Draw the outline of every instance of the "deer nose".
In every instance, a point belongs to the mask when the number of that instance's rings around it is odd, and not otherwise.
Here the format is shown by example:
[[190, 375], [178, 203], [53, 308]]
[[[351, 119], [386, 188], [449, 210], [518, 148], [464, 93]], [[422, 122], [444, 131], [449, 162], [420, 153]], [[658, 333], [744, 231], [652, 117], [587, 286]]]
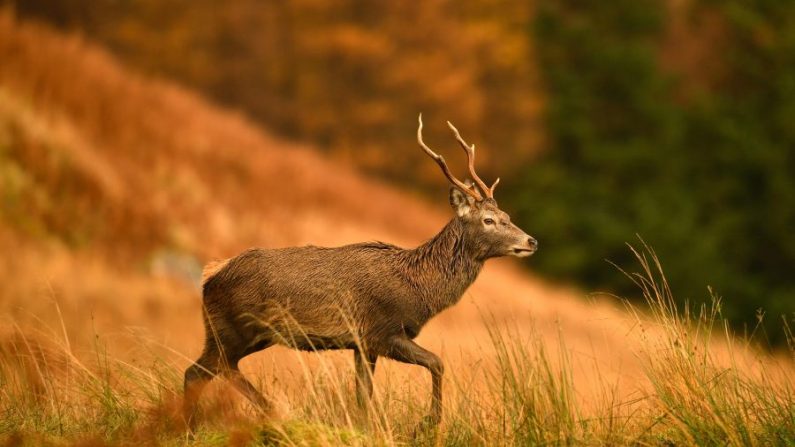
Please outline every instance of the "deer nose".
[[534, 249], [536, 249], [538, 248], [538, 244], [537, 240], [532, 237], [528, 237], [527, 244]]

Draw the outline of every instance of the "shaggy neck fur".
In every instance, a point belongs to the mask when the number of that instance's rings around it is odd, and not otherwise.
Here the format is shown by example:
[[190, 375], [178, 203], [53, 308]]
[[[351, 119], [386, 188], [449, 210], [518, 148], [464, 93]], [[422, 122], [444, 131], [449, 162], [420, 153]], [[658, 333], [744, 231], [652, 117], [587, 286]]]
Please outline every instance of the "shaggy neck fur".
[[454, 218], [434, 238], [412, 250], [405, 250], [402, 257], [406, 269], [408, 282], [420, 293], [430, 314], [428, 318], [456, 303], [461, 297], [463, 293], [475, 279], [483, 265], [483, 261], [478, 259], [475, 244], [467, 239], [461, 218]]

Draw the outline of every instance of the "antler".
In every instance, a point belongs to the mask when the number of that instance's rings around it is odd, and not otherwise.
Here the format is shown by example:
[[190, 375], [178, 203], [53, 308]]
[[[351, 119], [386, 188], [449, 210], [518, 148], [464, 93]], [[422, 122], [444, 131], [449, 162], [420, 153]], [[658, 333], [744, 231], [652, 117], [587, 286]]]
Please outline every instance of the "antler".
[[469, 172], [475, 182], [476, 182], [487, 198], [494, 198], [494, 190], [501, 179], [497, 178], [490, 188], [485, 184], [477, 174], [474, 167], [475, 149], [475, 144], [469, 145], [464, 141], [456, 127], [452, 123], [448, 121], [447, 124], [454, 134], [456, 139], [467, 154]]
[[[420, 113], [419, 118], [419, 124], [417, 134], [417, 139], [420, 146], [440, 167], [442, 171], [447, 178], [455, 187], [479, 201], [484, 200], [478, 192], [473, 185], [468, 185], [455, 178], [452, 174], [443, 157], [432, 150], [424, 143], [422, 136], [423, 123], [422, 120], [422, 116]], [[471, 157], [469, 161], [471, 171], [474, 172], [472, 168], [473, 161]]]

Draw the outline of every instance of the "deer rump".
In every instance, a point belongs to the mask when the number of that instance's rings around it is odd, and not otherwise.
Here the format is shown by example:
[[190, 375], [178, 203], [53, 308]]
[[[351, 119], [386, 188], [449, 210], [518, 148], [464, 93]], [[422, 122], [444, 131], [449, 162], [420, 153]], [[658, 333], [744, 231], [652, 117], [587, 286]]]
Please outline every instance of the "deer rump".
[[419, 300], [395, 266], [401, 264], [395, 260], [403, 249], [389, 244], [374, 242], [331, 248], [311, 246], [276, 249], [251, 249], [219, 264], [209, 264], [203, 287], [206, 332], [222, 342], [225, 349], [238, 351], [242, 354], [258, 351], [275, 343], [302, 350], [357, 349], [367, 345], [372, 350], [374, 341], [393, 334], [416, 337], [427, 311], [406, 306]]

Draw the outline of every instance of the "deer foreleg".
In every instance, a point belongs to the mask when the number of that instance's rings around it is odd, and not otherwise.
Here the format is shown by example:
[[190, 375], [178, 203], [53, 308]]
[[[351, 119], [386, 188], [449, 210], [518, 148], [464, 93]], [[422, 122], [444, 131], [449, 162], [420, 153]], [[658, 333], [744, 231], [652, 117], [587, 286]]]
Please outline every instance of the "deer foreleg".
[[423, 366], [430, 371], [432, 379], [432, 389], [431, 410], [427, 421], [432, 425], [437, 425], [441, 422], [442, 408], [442, 381], [444, 369], [441, 359], [436, 355], [418, 345], [408, 338], [395, 338], [390, 341], [386, 355], [388, 357], [401, 362]]

